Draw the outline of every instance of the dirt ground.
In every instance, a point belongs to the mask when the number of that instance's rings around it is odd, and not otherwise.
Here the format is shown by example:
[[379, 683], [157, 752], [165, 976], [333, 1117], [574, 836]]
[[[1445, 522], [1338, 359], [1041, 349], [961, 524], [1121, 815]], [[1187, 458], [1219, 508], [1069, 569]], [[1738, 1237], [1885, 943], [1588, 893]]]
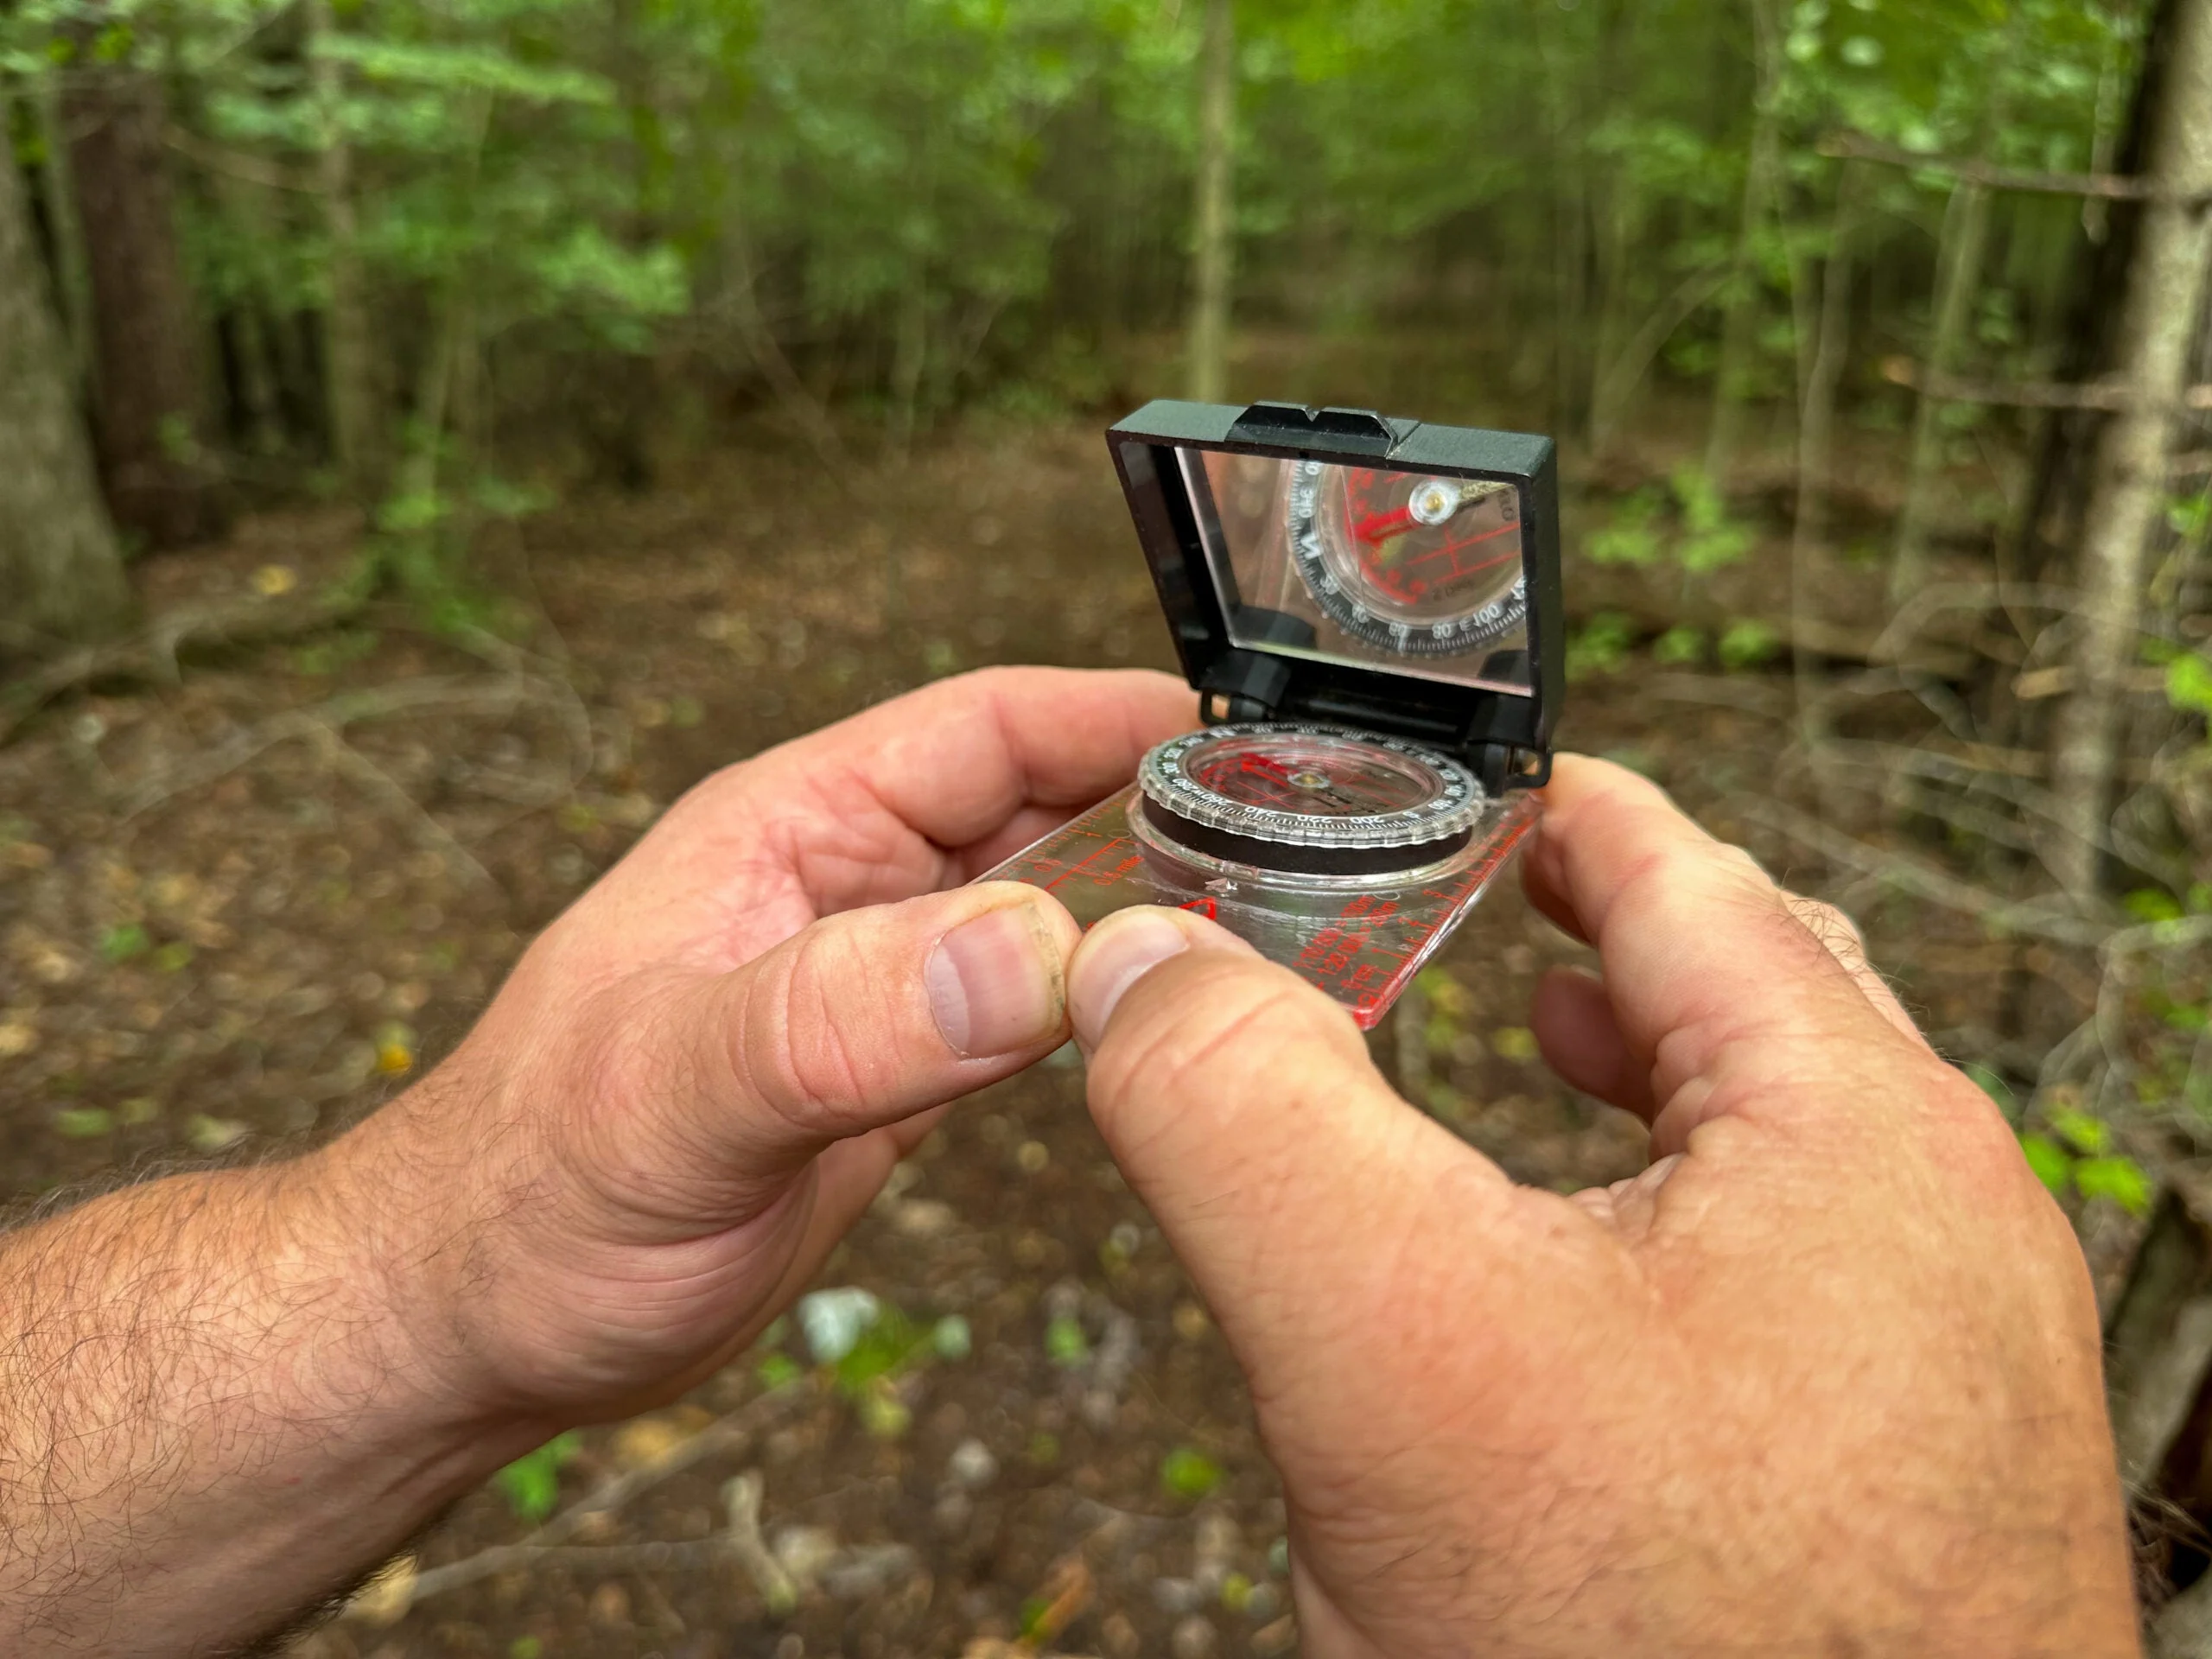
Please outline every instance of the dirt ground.
[[[1095, 430], [950, 439], [906, 467], [834, 479], [804, 455], [734, 455], [647, 498], [591, 499], [486, 534], [485, 582], [520, 609], [498, 632], [438, 639], [401, 613], [372, 611], [334, 631], [194, 661], [165, 690], [124, 687], [61, 700], [0, 751], [0, 1189], [18, 1200], [180, 1159], [258, 1154], [343, 1127], [435, 1063], [470, 1023], [522, 946], [702, 774], [936, 677], [992, 662], [1172, 665], [1167, 639]], [[558, 1475], [561, 1506], [626, 1474], [639, 1494], [551, 1547], [401, 1607], [387, 1590], [302, 1644], [325, 1659], [952, 1656], [1022, 1636], [1071, 1655], [1290, 1651], [1280, 1497], [1219, 1335], [1086, 1122], [1079, 1065], [1055, 1061], [963, 1105], [830, 1263], [824, 1285], [862, 1287], [918, 1327], [957, 1315], [969, 1339], [845, 1393], [792, 1332], [648, 1421], [588, 1430]], [[1452, 944], [1420, 1000], [1375, 1039], [1383, 1067], [1519, 1179], [1567, 1190], [1640, 1168], [1642, 1128], [1554, 1082], [1523, 1027], [1535, 976], [1578, 953], [1506, 883]], [[1564, 739], [1658, 777], [1711, 826], [1815, 887], [1829, 874], [1762, 817], [1787, 740], [1787, 675], [1656, 669], [1641, 658], [1573, 686]], [[1845, 887], [1908, 998], [1962, 1059], [1997, 1042], [2005, 953], [1977, 931], [1868, 884]], [[332, 514], [257, 518], [225, 546], [162, 560], [146, 573], [156, 608], [314, 588], [343, 569], [349, 527]], [[773, 1608], [718, 1538], [733, 1476], [759, 1477], [760, 1530], [796, 1580], [796, 1605]], [[419, 1548], [423, 1574], [531, 1533], [510, 1494], [494, 1486], [467, 1499]]]

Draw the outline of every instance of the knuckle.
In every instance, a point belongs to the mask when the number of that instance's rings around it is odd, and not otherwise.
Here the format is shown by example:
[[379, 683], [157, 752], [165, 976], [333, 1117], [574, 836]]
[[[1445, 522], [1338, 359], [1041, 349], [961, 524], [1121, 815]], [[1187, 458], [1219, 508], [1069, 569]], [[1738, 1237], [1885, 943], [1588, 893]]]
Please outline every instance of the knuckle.
[[778, 1116], [802, 1128], [820, 1128], [826, 1109], [868, 1093], [884, 1058], [854, 1041], [840, 1008], [872, 1007], [880, 1003], [866, 956], [851, 949], [841, 929], [815, 929], [802, 934], [765, 962], [745, 989], [732, 1039], [740, 1082], [746, 1091]]

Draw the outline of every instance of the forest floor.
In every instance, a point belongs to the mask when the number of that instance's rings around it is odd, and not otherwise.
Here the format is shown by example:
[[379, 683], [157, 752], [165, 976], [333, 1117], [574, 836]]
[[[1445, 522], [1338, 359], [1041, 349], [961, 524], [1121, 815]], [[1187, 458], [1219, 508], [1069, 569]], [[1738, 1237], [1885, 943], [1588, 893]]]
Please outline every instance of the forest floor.
[[[56, 702], [0, 750], [0, 1194], [24, 1199], [173, 1160], [261, 1153], [343, 1127], [434, 1063], [469, 1025], [523, 945], [686, 787], [710, 771], [940, 675], [992, 662], [1172, 665], [1167, 638], [1094, 430], [950, 437], [907, 464], [834, 480], [806, 456], [746, 450], [645, 497], [583, 499], [486, 536], [486, 582], [527, 613], [505, 635], [434, 636], [400, 614], [370, 612], [311, 637], [201, 657], [164, 690], [119, 687]], [[1280, 1497], [1221, 1338], [1088, 1124], [1079, 1065], [1055, 1059], [953, 1113], [828, 1265], [823, 1285], [862, 1287], [918, 1325], [957, 1315], [969, 1340], [849, 1398], [793, 1334], [646, 1421], [588, 1430], [557, 1477], [561, 1507], [626, 1475], [633, 1496], [569, 1535], [405, 1607], [387, 1590], [302, 1644], [323, 1659], [957, 1656], [1036, 1631], [1051, 1649], [1085, 1655], [1283, 1653], [1291, 1648]], [[1547, 965], [1582, 955], [1504, 884], [1452, 944], [1414, 1007], [1375, 1039], [1383, 1067], [1519, 1179], [1570, 1191], [1642, 1166], [1643, 1129], [1553, 1080], [1523, 1026], [1532, 982]], [[1773, 829], [1791, 709], [1787, 671], [1658, 667], [1634, 653], [1590, 665], [1573, 688], [1563, 740], [1657, 777], [1719, 835], [1748, 842], [1777, 872], [1818, 887], [1826, 867]], [[2012, 957], [1978, 926], [1865, 882], [1853, 891], [1879, 963], [1961, 1058], [2005, 1023], [1997, 1003]], [[143, 573], [154, 609], [314, 588], [343, 572], [353, 533], [334, 513], [257, 517], [226, 544], [153, 562]], [[761, 1481], [760, 1529], [799, 1584], [797, 1607], [772, 1610], [736, 1560], [706, 1545], [726, 1528], [725, 1483], [747, 1471]], [[425, 1574], [531, 1533], [513, 1494], [493, 1485], [463, 1502], [417, 1551]], [[1823, 614], [1878, 613], [1866, 582], [1845, 571]]]

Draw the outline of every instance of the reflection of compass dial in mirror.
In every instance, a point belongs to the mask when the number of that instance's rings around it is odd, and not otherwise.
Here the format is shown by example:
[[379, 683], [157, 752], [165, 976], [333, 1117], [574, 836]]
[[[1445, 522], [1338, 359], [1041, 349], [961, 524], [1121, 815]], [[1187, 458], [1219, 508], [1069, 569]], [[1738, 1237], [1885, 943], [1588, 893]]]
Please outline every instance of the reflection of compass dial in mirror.
[[1300, 575], [1318, 604], [1348, 634], [1389, 652], [1421, 655], [1456, 654], [1491, 644], [1522, 628], [1527, 613], [1518, 492], [1507, 483], [1396, 473], [1308, 461], [1298, 463], [1289, 492], [1288, 527], [1292, 552]]
[[1327, 874], [1376, 874], [1420, 868], [1466, 847], [1486, 800], [1478, 782], [1459, 762], [1408, 742], [1322, 725], [1282, 723], [1217, 726], [1171, 741], [1147, 754], [1140, 774], [1146, 817], [1154, 829], [1184, 848], [1263, 869]]

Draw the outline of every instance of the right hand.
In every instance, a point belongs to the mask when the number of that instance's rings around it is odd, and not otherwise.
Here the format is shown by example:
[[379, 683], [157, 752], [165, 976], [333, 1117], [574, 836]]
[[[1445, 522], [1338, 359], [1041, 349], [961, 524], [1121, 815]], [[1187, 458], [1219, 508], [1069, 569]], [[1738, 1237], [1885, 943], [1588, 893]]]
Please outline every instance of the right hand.
[[1536, 906], [1599, 951], [1605, 978], [1556, 971], [1541, 987], [1533, 1025], [1564, 1079], [1646, 1118], [1658, 1160], [1640, 1178], [1570, 1198], [1525, 1187], [1394, 1096], [1339, 1007], [1190, 914], [1126, 912], [1094, 929], [1070, 969], [1074, 1025], [1091, 1056], [1090, 1105], [1111, 1149], [1208, 1299], [1247, 1376], [1289, 1503], [1295, 1597], [1310, 1656], [1794, 1654], [2126, 1655], [2136, 1652], [2130, 1575], [2088, 1275], [2069, 1229], [1986, 1098], [1931, 1051], [1867, 963], [1842, 916], [1777, 889], [1744, 854], [1707, 838], [1653, 786], [1613, 766], [1563, 758], [1525, 878]]

